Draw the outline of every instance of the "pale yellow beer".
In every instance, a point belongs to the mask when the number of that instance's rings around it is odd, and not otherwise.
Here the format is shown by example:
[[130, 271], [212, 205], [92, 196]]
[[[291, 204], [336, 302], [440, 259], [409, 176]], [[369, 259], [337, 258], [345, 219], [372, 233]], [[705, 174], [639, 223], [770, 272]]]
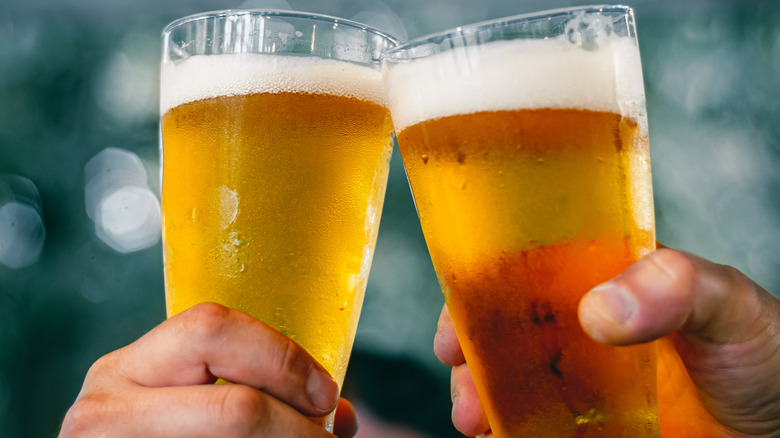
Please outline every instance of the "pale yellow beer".
[[[462, 29], [464, 44], [441, 44], [455, 50], [424, 50], [449, 39], [461, 42], [461, 36], [441, 35], [389, 52], [386, 80], [400, 148], [428, 246], [459, 339], [495, 437], [660, 437], [656, 392], [656, 352], [653, 344], [621, 348], [596, 343], [583, 332], [576, 315], [579, 298], [591, 288], [618, 274], [655, 246], [648, 142], [641, 69], [634, 39], [610, 35], [591, 48], [561, 37], [536, 40], [514, 39], [480, 43], [474, 28]], [[484, 28], [502, 28], [504, 23], [492, 23]]]
[[381, 215], [393, 143], [393, 133], [380, 72], [375, 67], [313, 56], [294, 56], [260, 53], [230, 53], [192, 56], [162, 65], [161, 120], [163, 150], [162, 216], [167, 308], [169, 317], [201, 302], [215, 302], [246, 312], [272, 326], [302, 345], [342, 385], [361, 309]]
[[344, 96], [300, 93], [261, 93], [237, 96], [222, 96], [181, 105], [167, 112], [162, 119], [165, 162], [163, 197], [167, 299], [170, 316], [203, 301], [216, 302], [247, 312], [282, 331], [308, 349], [340, 382], [343, 378], [360, 311], [381, 211], [391, 144], [391, 129], [387, 109], [377, 103]]

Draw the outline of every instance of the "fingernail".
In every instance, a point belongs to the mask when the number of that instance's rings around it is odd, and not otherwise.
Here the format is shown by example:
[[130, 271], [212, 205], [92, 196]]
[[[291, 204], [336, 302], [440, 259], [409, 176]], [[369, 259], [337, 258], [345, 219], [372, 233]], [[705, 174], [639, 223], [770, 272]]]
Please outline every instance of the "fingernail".
[[323, 411], [330, 411], [334, 409], [338, 402], [338, 386], [334, 380], [324, 371], [312, 366], [306, 385], [306, 389], [311, 400], [315, 407]]
[[610, 322], [622, 325], [626, 324], [636, 313], [638, 308], [638, 303], [636, 297], [629, 291], [620, 285], [613, 282], [607, 282], [591, 290], [588, 295], [590, 307], [600, 316]]

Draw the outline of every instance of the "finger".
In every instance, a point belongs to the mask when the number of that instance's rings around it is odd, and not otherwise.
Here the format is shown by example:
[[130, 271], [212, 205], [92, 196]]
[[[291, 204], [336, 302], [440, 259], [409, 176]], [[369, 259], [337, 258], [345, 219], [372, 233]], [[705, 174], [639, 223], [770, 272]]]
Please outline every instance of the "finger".
[[295, 407], [310, 416], [321, 416], [335, 409], [338, 399], [338, 386], [325, 370], [299, 345], [267, 325], [243, 313], [212, 303], [204, 303], [196, 306], [166, 321], [133, 344], [117, 352], [119, 366], [128, 378], [140, 385], [152, 387], [194, 385], [214, 382], [215, 377], [257, 388]]
[[679, 329], [701, 338], [716, 342], [734, 343], [752, 337], [756, 334], [755, 319], [759, 317], [762, 308], [755, 284], [733, 268], [717, 265], [692, 255], [669, 249], [660, 249], [643, 258], [614, 279], [595, 288], [583, 297], [579, 306], [580, 322], [587, 333], [597, 341], [619, 345], [646, 342], [669, 334]]
[[203, 437], [262, 437], [273, 436], [296, 437], [333, 437], [320, 426], [314, 423], [290, 406], [259, 390], [243, 385], [205, 385], [182, 387], [151, 388], [128, 385], [123, 388], [112, 387], [91, 392], [83, 396], [73, 405], [66, 418], [62, 436], [81, 436], [82, 432], [89, 432], [90, 436], [102, 436], [121, 437], [125, 436], [198, 438]]
[[358, 420], [352, 404], [348, 400], [341, 398], [336, 409], [334, 423], [334, 434], [340, 438], [351, 438], [357, 433], [358, 427]]
[[465, 363], [465, 359], [459, 342], [457, 338], [453, 324], [446, 303], [442, 309], [438, 323], [437, 331], [434, 340], [434, 353], [441, 362], [447, 365], [456, 366]]
[[454, 426], [463, 434], [469, 436], [474, 436], [485, 433], [489, 430], [489, 425], [479, 398], [471, 375], [468, 367], [465, 363], [459, 366], [453, 367], [451, 377], [451, 394], [453, 406], [452, 413], [452, 421]]
[[777, 403], [780, 398], [780, 383], [775, 377], [780, 365], [780, 301], [735, 269], [713, 263], [680, 251], [661, 249], [645, 257], [613, 280], [590, 291], [580, 303], [579, 315], [583, 328], [596, 340], [613, 344], [627, 344], [648, 341], [669, 334], [702, 403], [719, 422], [736, 431], [754, 436], [765, 435], [780, 430], [780, 414]]

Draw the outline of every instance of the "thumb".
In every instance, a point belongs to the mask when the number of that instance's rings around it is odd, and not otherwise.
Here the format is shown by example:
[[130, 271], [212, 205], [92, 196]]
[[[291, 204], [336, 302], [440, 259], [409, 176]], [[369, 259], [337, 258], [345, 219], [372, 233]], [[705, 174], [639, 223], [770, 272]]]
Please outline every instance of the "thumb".
[[776, 377], [780, 364], [780, 301], [736, 269], [716, 264], [680, 251], [661, 249], [643, 258], [614, 279], [595, 288], [584, 296], [579, 305], [580, 322], [586, 332], [597, 341], [617, 345], [623, 345], [650, 341], [668, 335], [681, 359], [703, 405], [721, 424], [734, 431], [752, 436], [780, 436], [780, 419], [780, 383]]
[[680, 330], [690, 336], [711, 342], [724, 343], [738, 343], [755, 336], [758, 331], [755, 323], [763, 311], [767, 293], [734, 268], [718, 265], [684, 252], [668, 249], [659, 249], [640, 260], [614, 279], [598, 286], [585, 295], [579, 304], [579, 318], [584, 330], [597, 341], [617, 345], [625, 345], [650, 341]]

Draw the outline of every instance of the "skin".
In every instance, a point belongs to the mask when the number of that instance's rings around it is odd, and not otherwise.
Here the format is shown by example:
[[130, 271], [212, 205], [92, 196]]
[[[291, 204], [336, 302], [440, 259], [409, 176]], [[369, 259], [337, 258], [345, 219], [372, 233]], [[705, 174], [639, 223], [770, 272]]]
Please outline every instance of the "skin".
[[[357, 428], [356, 418], [350, 402], [339, 398], [337, 384], [328, 374], [303, 348], [267, 325], [243, 313], [212, 303], [203, 303], [167, 320], [133, 343], [99, 359], [89, 370], [80, 394], [64, 419], [60, 437], [233, 437], [334, 437], [307, 417], [325, 416], [336, 408], [336, 437], [353, 437]], [[210, 385], [219, 378], [231, 381], [233, 385]]]
[[[645, 257], [615, 278], [589, 291], [579, 303], [579, 316], [582, 327], [595, 341], [616, 345], [626, 345], [659, 339], [658, 385], [661, 428], [664, 436], [700, 438], [743, 437], [780, 437], [780, 301], [736, 269], [716, 264], [684, 252], [663, 248]], [[444, 363], [452, 367], [452, 419], [455, 427], [465, 435], [492, 437], [446, 307], [442, 311], [434, 344], [435, 355]]]

